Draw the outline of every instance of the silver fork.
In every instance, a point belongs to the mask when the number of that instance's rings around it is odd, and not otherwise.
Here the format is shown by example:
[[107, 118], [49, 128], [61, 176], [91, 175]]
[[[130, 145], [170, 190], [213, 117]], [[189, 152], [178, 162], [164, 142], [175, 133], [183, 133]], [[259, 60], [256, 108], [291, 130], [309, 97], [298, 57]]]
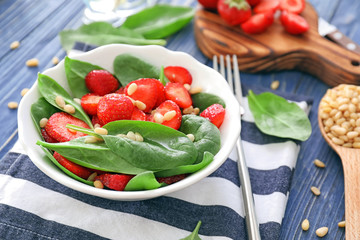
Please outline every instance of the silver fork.
[[[251, 187], [249, 174], [245, 158], [241, 141], [241, 136], [239, 136], [236, 143], [236, 147], [238, 156], [238, 160], [237, 162], [240, 181], [241, 184], [244, 203], [245, 215], [248, 237], [248, 239], [255, 240], [260, 240], [259, 226], [256, 217], [254, 204], [252, 191]], [[241, 86], [240, 75], [238, 67], [237, 56], [235, 55], [232, 56], [233, 68], [233, 74], [232, 69], [230, 55], [226, 55], [226, 76], [225, 73], [225, 69], [224, 56], [220, 54], [220, 70], [218, 64], [218, 57], [216, 56], [213, 57], [213, 67], [216, 71], [220, 72], [225, 79], [227, 79], [229, 85], [240, 105], [240, 114], [241, 116], [245, 113], [242, 103], [242, 93]]]

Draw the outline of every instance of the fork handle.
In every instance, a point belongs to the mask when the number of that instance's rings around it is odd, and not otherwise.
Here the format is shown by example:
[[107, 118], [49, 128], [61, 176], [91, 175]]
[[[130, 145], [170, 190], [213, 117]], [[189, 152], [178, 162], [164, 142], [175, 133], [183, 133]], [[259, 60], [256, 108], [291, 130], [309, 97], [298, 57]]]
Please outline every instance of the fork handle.
[[245, 217], [248, 236], [248, 239], [253, 240], [261, 240], [260, 236], [259, 227], [256, 216], [255, 211], [254, 203], [249, 174], [245, 158], [241, 141], [241, 137], [239, 137], [236, 143], [236, 147], [238, 156], [238, 160], [237, 162], [240, 181], [242, 188], [242, 192], [244, 201]]

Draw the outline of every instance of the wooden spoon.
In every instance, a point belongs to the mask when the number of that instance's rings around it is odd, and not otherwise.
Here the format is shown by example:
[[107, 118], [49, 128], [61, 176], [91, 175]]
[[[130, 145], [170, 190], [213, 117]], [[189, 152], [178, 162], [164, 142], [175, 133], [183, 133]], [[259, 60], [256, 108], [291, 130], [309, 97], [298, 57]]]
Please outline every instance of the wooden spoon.
[[360, 239], [360, 149], [350, 148], [343, 147], [335, 144], [327, 135], [325, 131], [324, 126], [319, 113], [318, 116], [318, 120], [319, 126], [321, 133], [326, 141], [335, 152], [340, 156], [342, 163], [344, 171], [345, 198], [345, 212], [346, 228], [345, 232], [347, 240]]

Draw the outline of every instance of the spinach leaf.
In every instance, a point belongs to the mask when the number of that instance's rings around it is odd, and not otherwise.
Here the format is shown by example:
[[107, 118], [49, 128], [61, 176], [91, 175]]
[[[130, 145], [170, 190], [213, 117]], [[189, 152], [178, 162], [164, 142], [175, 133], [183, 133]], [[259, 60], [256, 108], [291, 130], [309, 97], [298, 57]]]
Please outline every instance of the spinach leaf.
[[209, 152], [205, 152], [203, 156], [203, 160], [200, 163], [191, 165], [185, 165], [177, 167], [172, 169], [155, 172], [156, 177], [165, 177], [183, 174], [187, 174], [196, 172], [204, 168], [213, 161], [214, 155]]
[[179, 240], [201, 240], [201, 239], [198, 234], [200, 227], [202, 222], [200, 221], [199, 221], [196, 226], [194, 230], [188, 237], [181, 239]]
[[162, 38], [166, 37], [176, 32], [181, 29], [192, 20], [195, 12], [193, 8], [189, 7], [173, 6], [163, 4], [165, 5], [157, 5], [143, 10], [133, 15], [128, 17], [123, 26], [133, 30], [138, 33], [142, 34], [145, 38], [149, 39]]
[[248, 96], [249, 107], [255, 119], [255, 123], [259, 130], [266, 134], [284, 138], [289, 138], [304, 141], [310, 137], [312, 131], [310, 122], [305, 112], [295, 103], [290, 103], [285, 99], [272, 93], [268, 92], [256, 95], [250, 90]]
[[203, 158], [204, 152], [209, 152], [215, 155], [220, 149], [220, 131], [216, 126], [206, 119], [202, 117], [195, 115], [184, 115], [182, 118], [182, 122], [181, 126], [179, 130], [185, 134], [193, 134], [195, 138], [194, 143], [195, 146], [198, 151], [198, 155], [197, 158], [196, 163], [200, 162]]
[[161, 66], [160, 73], [159, 81], [165, 86], [169, 81], [167, 77], [165, 76], [164, 71], [164, 66]]
[[79, 165], [93, 169], [105, 171], [110, 172], [114, 172], [126, 174], [137, 174], [148, 170], [138, 168], [130, 164], [126, 161], [120, 156], [112, 152], [103, 142], [95, 143], [85, 143], [84, 141], [86, 137], [81, 137], [67, 142], [57, 143], [49, 143], [41, 141], [37, 141], [38, 145], [51, 149], [57, 152], [61, 155]]
[[154, 174], [152, 171], [148, 171], [139, 174], [132, 178], [127, 184], [124, 190], [127, 191], [132, 191], [147, 190], [156, 189], [164, 185], [164, 184], [159, 183], [156, 179]]
[[67, 81], [71, 91], [74, 97], [80, 98], [84, 95], [88, 93], [89, 93], [89, 91], [86, 85], [85, 80], [86, 75], [93, 70], [100, 70], [104, 69], [102, 67], [78, 60], [68, 58], [70, 57], [65, 57], [65, 62], [64, 62]]
[[41, 148], [45, 153], [47, 156], [51, 161], [52, 162], [65, 173], [69, 176], [74, 179], [82, 182], [91, 186], [93, 186], [93, 182], [91, 181], [86, 180], [78, 176], [71, 172], [60, 164], [53, 156], [51, 152], [47, 149], [41, 146]]
[[116, 43], [120, 43], [136, 45], [165, 45], [166, 41], [162, 39], [145, 39], [143, 35], [125, 27], [117, 28], [113, 27], [110, 23], [104, 22], [95, 22], [87, 25], [83, 25], [79, 28], [75, 30], [64, 30], [59, 34], [61, 43], [63, 47], [66, 51], [71, 50], [75, 43], [76, 42], [82, 42], [99, 46], [109, 44]]
[[63, 87], [61, 86], [54, 80], [48, 76], [43, 74], [39, 74], [38, 77], [38, 88], [43, 97], [45, 98], [47, 102], [48, 102], [55, 107], [63, 111], [56, 103], [55, 100], [57, 96], [59, 96], [63, 97], [66, 103], [71, 105], [75, 108], [75, 112], [73, 116], [82, 120], [87, 123], [90, 127], [93, 127], [92, 123], [88, 116], [79, 104], [73, 100]]
[[47, 102], [44, 97], [40, 97], [36, 102], [31, 105], [31, 117], [36, 128], [40, 136], [42, 137], [41, 130], [39, 123], [42, 118], [48, 118], [53, 114], [57, 112], [59, 112], [59, 110], [52, 105]]
[[[102, 136], [107, 146], [116, 154], [125, 159], [131, 164], [136, 167], [155, 171], [170, 169], [178, 166], [191, 164], [195, 161], [198, 154], [194, 144], [189, 139], [186, 135], [176, 130], [163, 125], [151, 122], [128, 120], [112, 121], [102, 127], [108, 130], [108, 135], [104, 135]], [[143, 137], [144, 141], [142, 142], [132, 140], [119, 136], [115, 136], [118, 134], [126, 134], [130, 131], [135, 133], [138, 132]]]
[[158, 79], [160, 75], [160, 72], [158, 68], [132, 55], [128, 54], [121, 54], [116, 57], [113, 64], [115, 75], [120, 82], [122, 86], [126, 86], [130, 82], [137, 79], [142, 78], [154, 78]]
[[225, 102], [219, 97], [213, 94], [201, 92], [191, 95], [191, 97], [193, 102], [193, 106], [199, 108], [201, 113], [204, 110], [208, 107], [216, 103], [222, 105], [225, 109], [226, 107]]

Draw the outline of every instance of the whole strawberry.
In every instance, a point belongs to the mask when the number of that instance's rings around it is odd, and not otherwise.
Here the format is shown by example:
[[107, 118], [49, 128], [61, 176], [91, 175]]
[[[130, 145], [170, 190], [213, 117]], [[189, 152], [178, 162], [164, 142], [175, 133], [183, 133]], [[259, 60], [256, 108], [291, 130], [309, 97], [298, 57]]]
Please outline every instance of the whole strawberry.
[[85, 80], [86, 85], [90, 92], [98, 95], [103, 96], [103, 95], [115, 92], [119, 87], [119, 83], [117, 79], [109, 72], [105, 70], [93, 70], [86, 75]]
[[134, 109], [134, 106], [132, 102], [128, 97], [123, 94], [111, 93], [113, 94], [108, 94], [106, 95], [99, 101], [97, 111], [97, 115], [99, 119], [101, 125], [104, 125], [110, 122], [118, 120], [131, 119], [132, 114]]

